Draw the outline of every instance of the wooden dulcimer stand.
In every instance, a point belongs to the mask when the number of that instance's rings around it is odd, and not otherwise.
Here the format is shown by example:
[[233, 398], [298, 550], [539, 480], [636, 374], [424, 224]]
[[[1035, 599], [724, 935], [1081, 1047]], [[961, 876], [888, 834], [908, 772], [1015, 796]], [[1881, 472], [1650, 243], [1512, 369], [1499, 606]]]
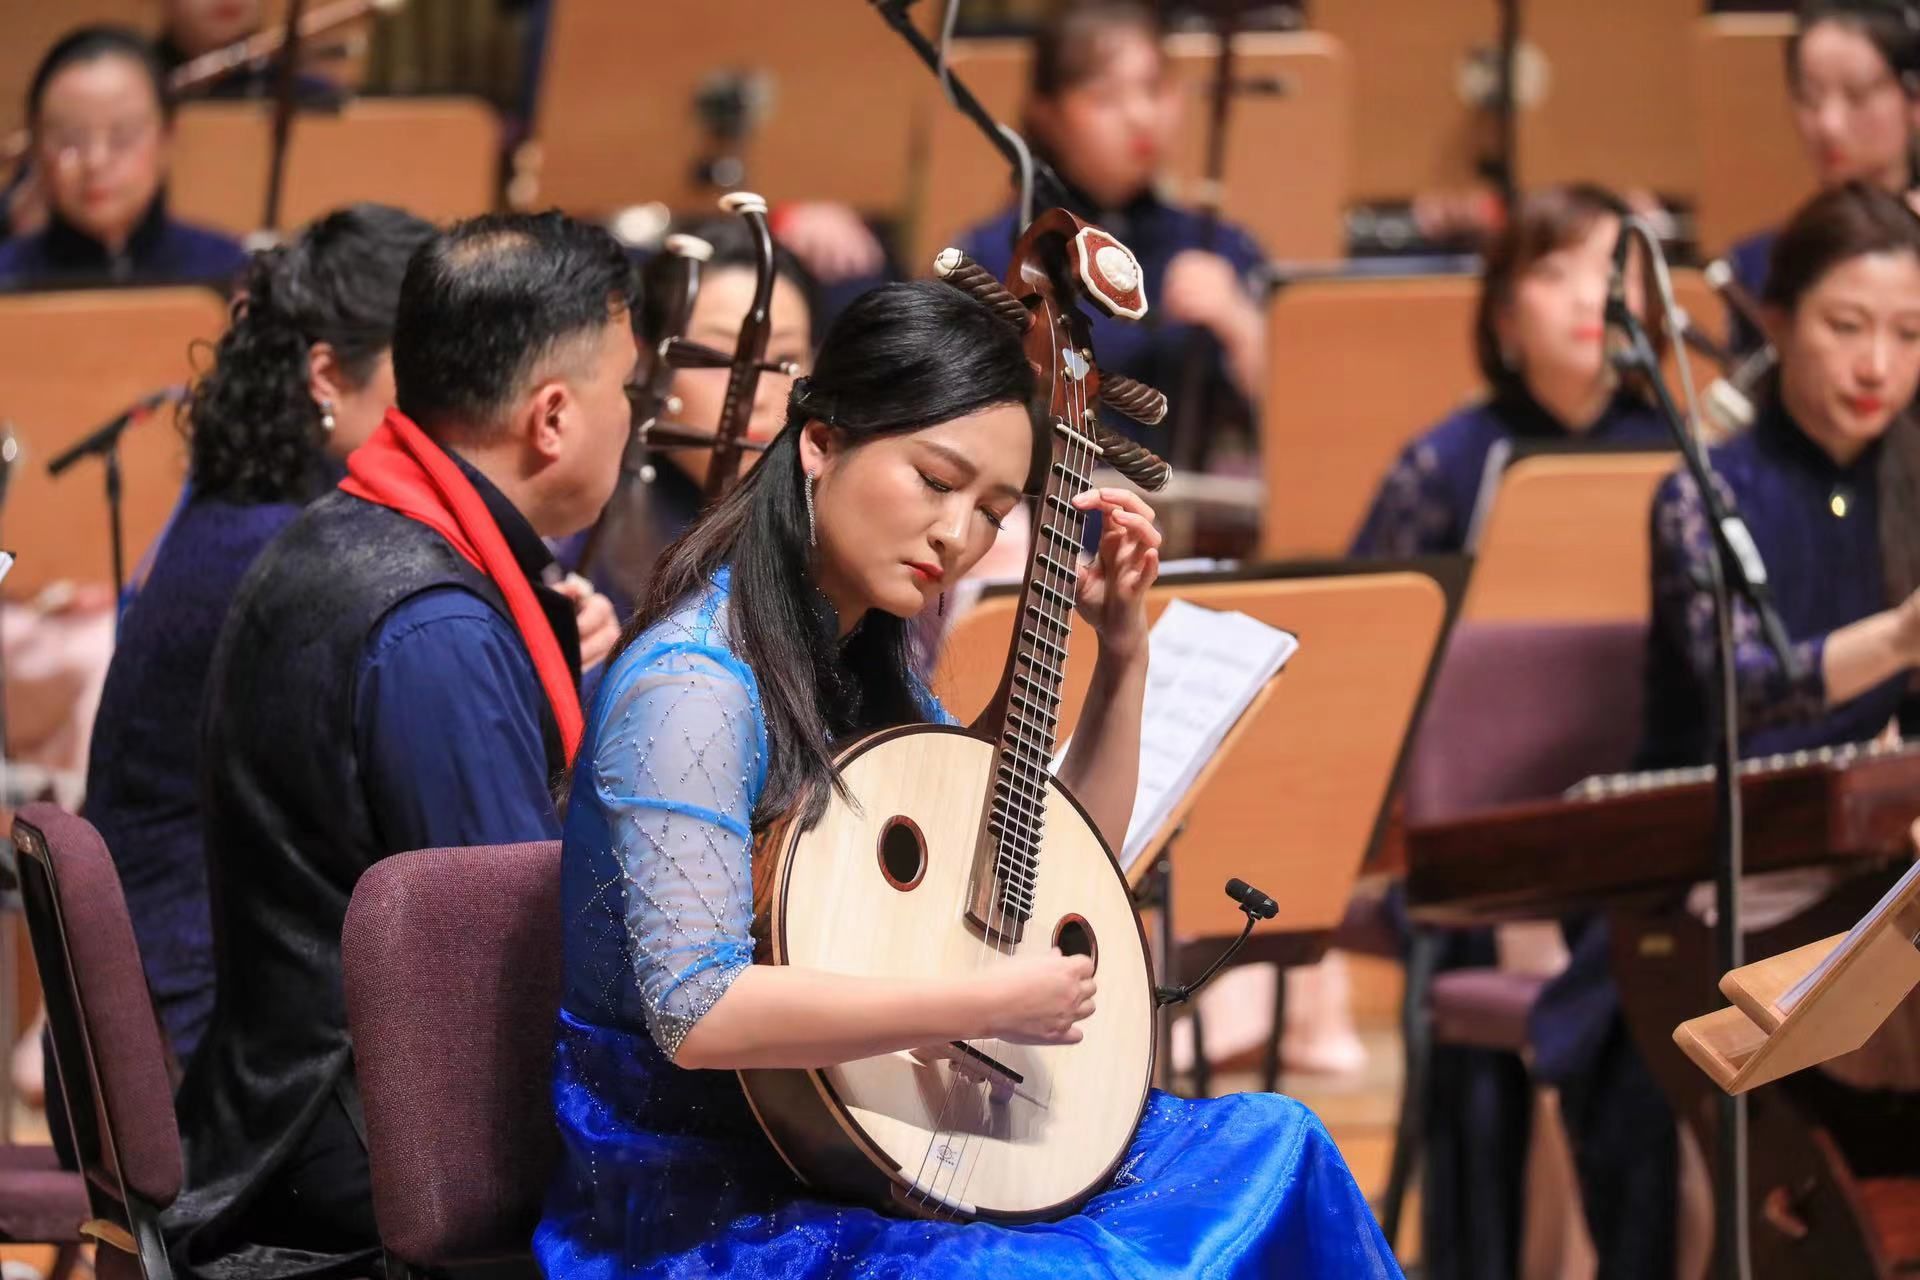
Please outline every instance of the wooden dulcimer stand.
[[[1718, 985], [1732, 1006], [1681, 1023], [1673, 1033], [1676, 1044], [1725, 1092], [1736, 1095], [1860, 1048], [1920, 982], [1920, 876], [1903, 880], [1853, 933], [1834, 935], [1727, 973]], [[1794, 1000], [1789, 994], [1831, 958], [1826, 970]]]

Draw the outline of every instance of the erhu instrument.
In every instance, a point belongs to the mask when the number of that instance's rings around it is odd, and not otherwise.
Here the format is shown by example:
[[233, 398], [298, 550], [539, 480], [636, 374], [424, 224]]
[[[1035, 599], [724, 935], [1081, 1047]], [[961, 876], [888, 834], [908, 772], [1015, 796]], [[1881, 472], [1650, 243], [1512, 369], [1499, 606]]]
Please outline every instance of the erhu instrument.
[[1157, 456], [1098, 423], [1098, 403], [1156, 422], [1166, 406], [1158, 391], [1099, 370], [1080, 303], [1135, 321], [1147, 311], [1138, 261], [1116, 238], [1061, 209], [1051, 209], [1026, 228], [1004, 284], [951, 248], [940, 255], [935, 270], [1020, 332], [1046, 402], [1050, 459], [1037, 508], [1013, 647], [995, 700], [971, 728], [913, 724], [859, 740], [837, 757], [838, 786], [820, 822], [804, 831], [794, 819], [770, 828], [756, 849], [756, 935], [766, 938], [759, 961], [852, 976], [939, 979], [1057, 948], [1094, 959], [1101, 997], [1077, 1044], [1034, 1046], [998, 1041], [953, 1042], [941, 1056], [899, 1052], [813, 1070], [743, 1070], [743, 1088], [768, 1137], [797, 1175], [821, 1191], [917, 1215], [1020, 1221], [1070, 1213], [1106, 1183], [1134, 1137], [1152, 1076], [1155, 993], [1142, 931], [1124, 875], [1098, 829], [1047, 767], [1055, 746], [1086, 514], [1070, 503], [1103, 463], [1147, 489], [1161, 488], [1171, 471]]

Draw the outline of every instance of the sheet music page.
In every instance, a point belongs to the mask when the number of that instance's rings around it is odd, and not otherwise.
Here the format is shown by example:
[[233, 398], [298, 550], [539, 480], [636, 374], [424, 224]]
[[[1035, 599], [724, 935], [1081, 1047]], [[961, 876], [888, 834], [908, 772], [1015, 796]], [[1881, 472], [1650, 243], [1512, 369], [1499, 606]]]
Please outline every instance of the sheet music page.
[[[1128, 834], [1119, 856], [1122, 869], [1129, 869], [1161, 827], [1252, 699], [1298, 650], [1298, 638], [1241, 613], [1209, 610], [1175, 598], [1152, 629], [1142, 729], [1140, 777]], [[1067, 752], [1064, 743], [1054, 762], [1055, 770]]]
[[1840, 945], [1836, 947], [1817, 965], [1775, 1003], [1782, 1012], [1790, 1011], [1839, 960], [1857, 944], [1862, 935], [1886, 914], [1920, 876], [1920, 862], [1915, 862], [1902, 877], [1850, 931]]

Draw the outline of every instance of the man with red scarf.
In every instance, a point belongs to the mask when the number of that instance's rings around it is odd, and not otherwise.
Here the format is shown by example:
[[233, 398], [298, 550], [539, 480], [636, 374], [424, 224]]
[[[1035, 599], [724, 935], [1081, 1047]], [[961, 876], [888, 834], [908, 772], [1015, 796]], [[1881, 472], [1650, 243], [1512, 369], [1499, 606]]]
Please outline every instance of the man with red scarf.
[[412, 849], [557, 837], [551, 788], [578, 746], [583, 628], [589, 665], [609, 650], [616, 630], [606, 601], [548, 587], [553, 562], [542, 540], [586, 527], [611, 495], [630, 422], [625, 390], [636, 363], [629, 261], [611, 236], [557, 214], [489, 216], [457, 225], [415, 254], [402, 285], [392, 349], [397, 406], [350, 461], [340, 489], [310, 506], [255, 562], [230, 611], [212, 667], [202, 756], [219, 988], [213, 1022], [184, 1080], [177, 1103], [186, 1157], [186, 1188], [165, 1222], [177, 1269], [186, 1275], [310, 1276], [369, 1273], [378, 1259], [362, 1127], [342, 994], [340, 934], [354, 883], [373, 861]]

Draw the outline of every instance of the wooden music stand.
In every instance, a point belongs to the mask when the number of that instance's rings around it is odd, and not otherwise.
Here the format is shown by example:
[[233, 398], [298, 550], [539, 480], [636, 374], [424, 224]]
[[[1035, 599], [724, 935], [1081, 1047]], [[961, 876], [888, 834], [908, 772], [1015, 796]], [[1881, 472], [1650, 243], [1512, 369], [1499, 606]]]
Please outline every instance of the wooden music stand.
[[[1275, 919], [1259, 923], [1236, 963], [1266, 961], [1289, 967], [1318, 961], [1345, 912], [1361, 866], [1380, 834], [1417, 713], [1431, 684], [1443, 638], [1457, 610], [1462, 565], [1450, 560], [1422, 566], [1319, 564], [1257, 566], [1240, 573], [1181, 575], [1155, 587], [1148, 609], [1153, 620], [1176, 596], [1200, 607], [1241, 612], [1298, 636], [1302, 649], [1249, 703], [1212, 757], [1126, 872], [1139, 903], [1156, 914], [1156, 981], [1171, 986], [1197, 974], [1245, 919], [1220, 887], [1236, 875], [1267, 889], [1281, 906]], [[950, 710], [966, 720], [992, 696], [1011, 631], [1017, 597], [990, 596], [954, 626], [934, 683]], [[1077, 615], [1060, 719], [1062, 740], [1071, 732], [1084, 698], [1098, 641]], [[1171, 1067], [1171, 1015], [1157, 1019], [1159, 1069], [1164, 1084]]]
[[1650, 616], [1649, 513], [1655, 486], [1678, 465], [1676, 453], [1550, 453], [1520, 458], [1501, 475], [1480, 539], [1462, 616], [1472, 621], [1577, 622], [1634, 621]]
[[[20, 562], [4, 582], [5, 599], [26, 600], [57, 579], [110, 582], [111, 561], [100, 462], [89, 459], [55, 480], [46, 471], [47, 460], [143, 396], [188, 379], [193, 371], [193, 346], [214, 340], [225, 326], [227, 308], [217, 293], [197, 287], [13, 295], [0, 299], [0, 428], [11, 429], [20, 447], [0, 517], [0, 544], [20, 554]], [[165, 405], [122, 437], [126, 563], [133, 565], [162, 527], [176, 501], [185, 470], [186, 446]]]
[[1920, 982], [1920, 877], [1898, 886], [1897, 896], [1856, 936], [1844, 954], [1786, 1011], [1779, 1001], [1849, 939], [1847, 934], [1837, 934], [1725, 974], [1718, 985], [1733, 1005], [1681, 1023], [1673, 1032], [1674, 1042], [1725, 1092], [1736, 1095], [1860, 1048]]
[[[290, 134], [282, 211], [283, 227], [296, 227], [338, 207], [363, 199], [390, 204], [437, 223], [483, 213], [494, 207], [501, 128], [493, 111], [478, 98], [442, 98], [352, 100], [335, 113], [297, 113]], [[195, 102], [183, 106], [176, 117], [171, 188], [175, 214], [245, 236], [259, 227], [270, 157], [271, 105], [259, 102]]]
[[1695, 19], [1692, 56], [1693, 114], [1697, 148], [1696, 241], [1706, 253], [1724, 253], [1737, 239], [1785, 220], [1817, 187], [1793, 126], [1783, 51], [1796, 21], [1791, 14], [1717, 14]]
[[[1154, 618], [1175, 595], [1205, 608], [1237, 610], [1298, 635], [1302, 649], [1241, 718], [1155, 843], [1180, 834], [1181, 855], [1172, 865], [1171, 936], [1217, 951], [1217, 940], [1237, 935], [1244, 917], [1220, 888], [1233, 875], [1267, 887], [1281, 904], [1279, 916], [1258, 926], [1246, 958], [1305, 964], [1318, 959], [1344, 915], [1355, 877], [1384, 824], [1383, 814], [1461, 590], [1462, 565], [1451, 559], [1403, 564], [1301, 563], [1172, 578], [1155, 587], [1149, 609]], [[1003, 665], [1017, 601], [1011, 595], [992, 595], [955, 624], [933, 682], [948, 709], [965, 721], [988, 703]], [[1062, 739], [1073, 729], [1088, 685], [1098, 642], [1077, 616], [1061, 714]], [[1157, 861], [1151, 848], [1133, 863], [1131, 878], [1138, 887]]]
[[[905, 202], [912, 136], [930, 76], [867, 3], [768, 3], [764, 0], [707, 0], [699, 4], [634, 4], [624, 0], [571, 0], [553, 8], [534, 122], [540, 160], [536, 206], [557, 205], [584, 215], [604, 215], [628, 204], [658, 199], [672, 209], [710, 211], [717, 192], [697, 179], [695, 170], [706, 146], [694, 96], [715, 73], [755, 73], [769, 94], [765, 115], [748, 133], [741, 151], [746, 186], [774, 201], [833, 199], [867, 212], [897, 212]], [[916, 16], [931, 22], [932, 7], [923, 5]]]

